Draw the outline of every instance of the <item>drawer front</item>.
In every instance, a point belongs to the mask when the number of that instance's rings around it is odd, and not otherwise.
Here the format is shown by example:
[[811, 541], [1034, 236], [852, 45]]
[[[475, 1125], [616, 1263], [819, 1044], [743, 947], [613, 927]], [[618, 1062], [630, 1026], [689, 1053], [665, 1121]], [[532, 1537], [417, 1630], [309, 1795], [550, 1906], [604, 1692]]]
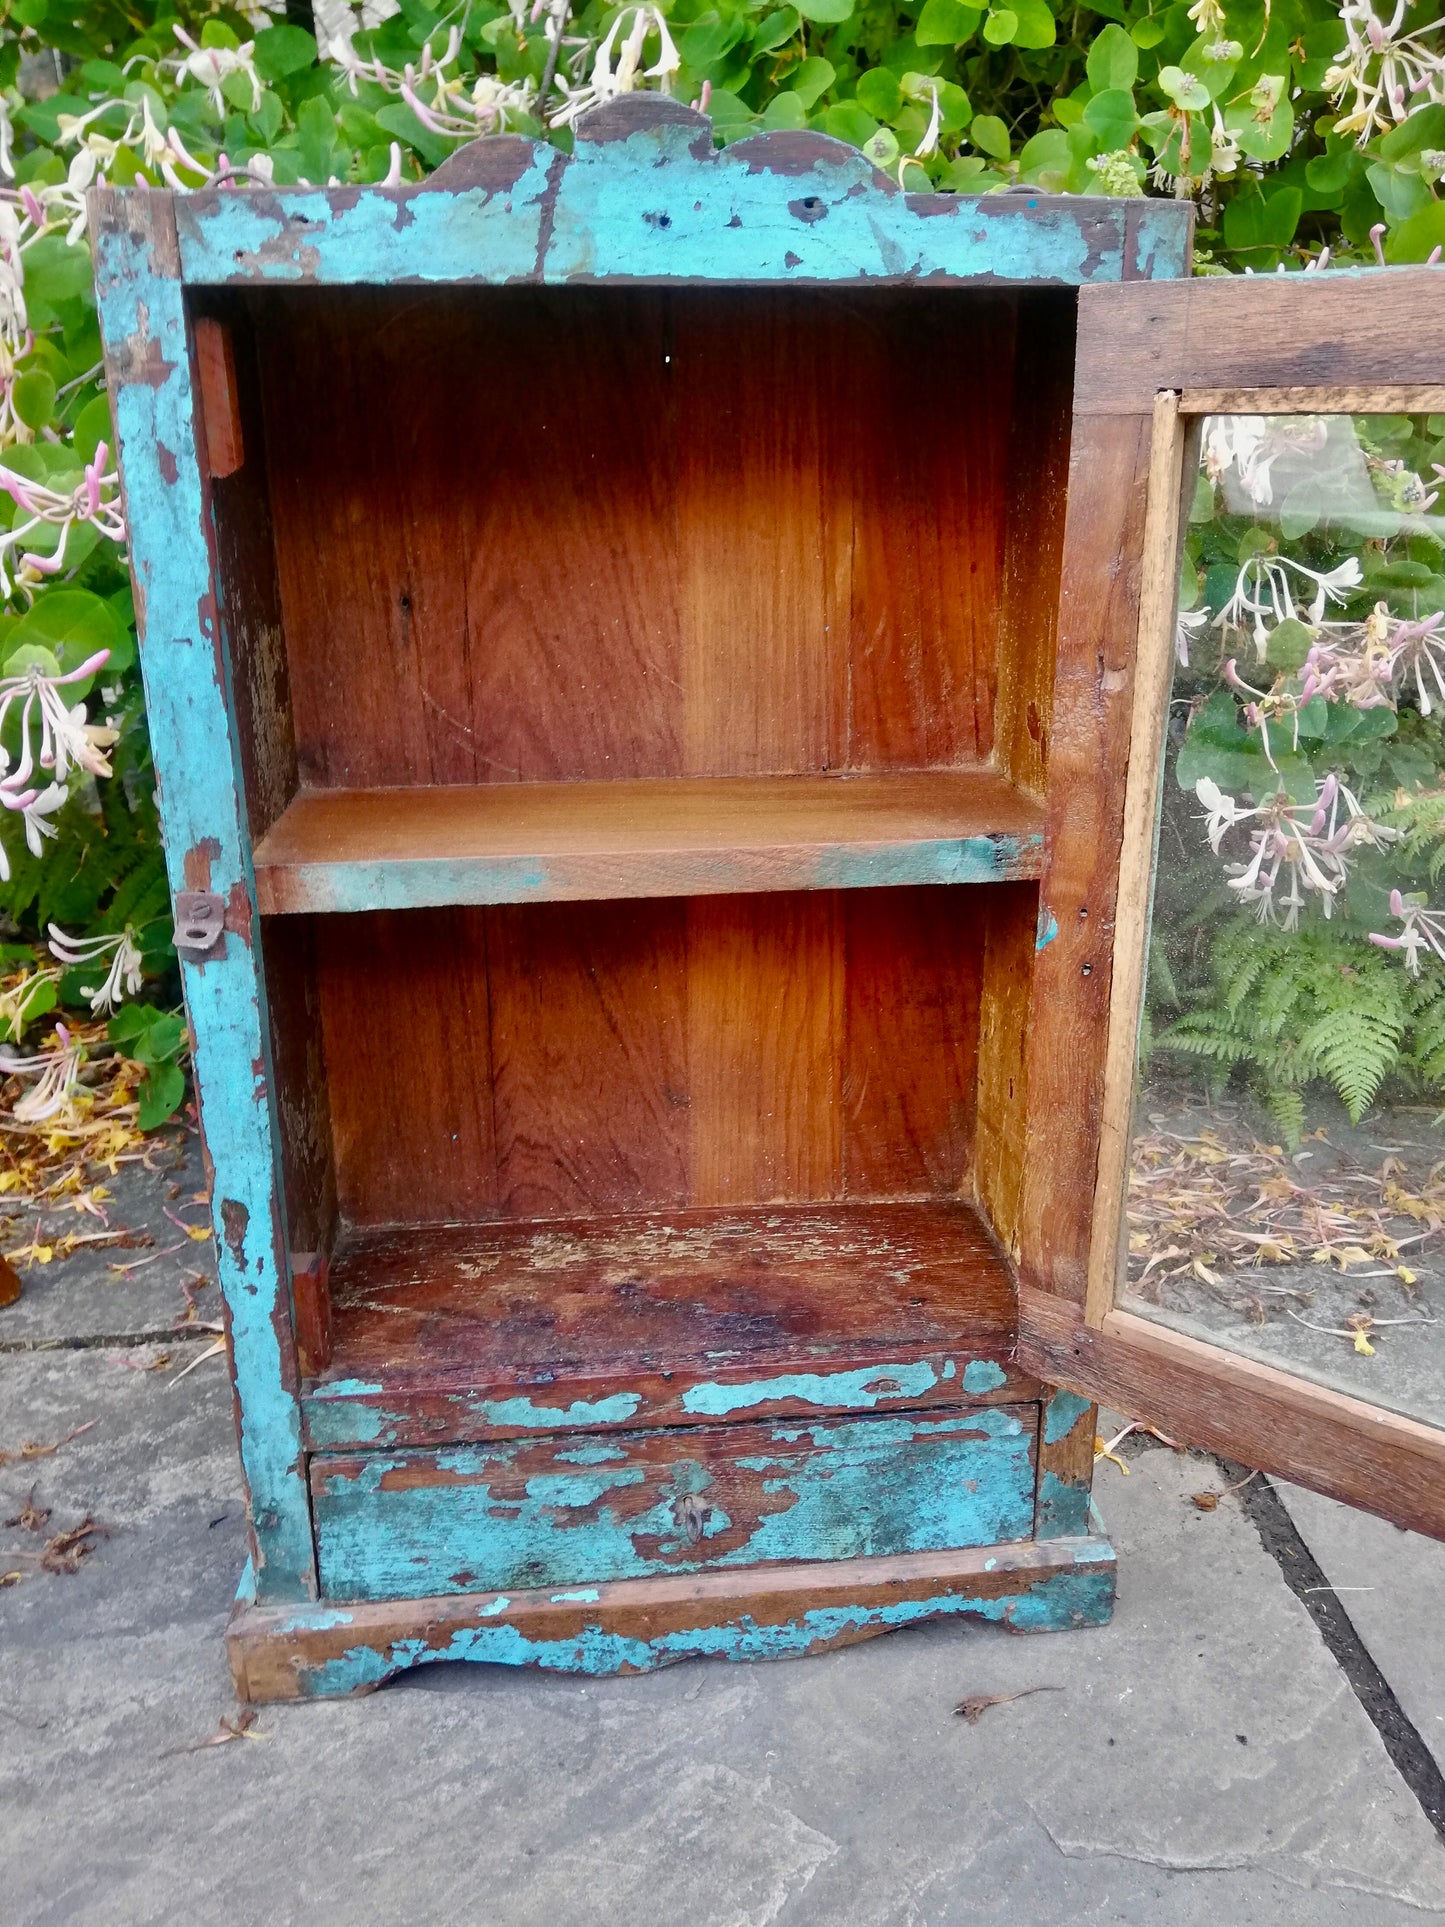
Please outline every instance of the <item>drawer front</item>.
[[962, 1548], [1027, 1538], [1032, 1533], [1037, 1405], [821, 1423], [777, 1423], [501, 1442], [444, 1451], [314, 1457], [311, 1480], [322, 1590], [327, 1597], [369, 1600], [566, 1585], [767, 1563], [839, 1559]]

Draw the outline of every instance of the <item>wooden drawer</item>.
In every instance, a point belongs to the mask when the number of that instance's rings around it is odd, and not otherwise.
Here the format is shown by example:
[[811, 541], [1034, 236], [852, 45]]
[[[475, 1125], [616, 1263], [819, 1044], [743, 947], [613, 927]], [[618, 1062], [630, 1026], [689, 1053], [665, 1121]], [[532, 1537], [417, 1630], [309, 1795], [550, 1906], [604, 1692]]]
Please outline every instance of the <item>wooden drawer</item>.
[[1032, 1532], [1037, 1405], [1027, 1404], [822, 1423], [772, 1423], [498, 1442], [443, 1451], [315, 1457], [310, 1475], [322, 1590], [326, 1597], [368, 1600], [567, 1585], [776, 1562], [832, 1560], [969, 1547], [1025, 1538]]

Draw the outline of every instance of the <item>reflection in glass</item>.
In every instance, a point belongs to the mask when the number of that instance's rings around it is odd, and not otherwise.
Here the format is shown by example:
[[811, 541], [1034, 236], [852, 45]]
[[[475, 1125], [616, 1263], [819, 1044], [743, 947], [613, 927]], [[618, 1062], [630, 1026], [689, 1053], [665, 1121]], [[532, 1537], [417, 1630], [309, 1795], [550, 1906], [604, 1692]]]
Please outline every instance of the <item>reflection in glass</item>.
[[1182, 573], [1130, 1178], [1124, 1304], [1147, 1316], [1445, 1427], [1445, 514], [1445, 416], [1216, 417], [1205, 424]]

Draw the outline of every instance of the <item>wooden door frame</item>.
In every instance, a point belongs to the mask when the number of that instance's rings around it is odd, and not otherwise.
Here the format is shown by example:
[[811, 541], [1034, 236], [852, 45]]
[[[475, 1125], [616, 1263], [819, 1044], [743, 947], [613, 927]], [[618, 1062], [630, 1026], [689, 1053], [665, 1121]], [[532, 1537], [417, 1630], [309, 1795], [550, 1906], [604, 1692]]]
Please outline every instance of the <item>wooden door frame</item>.
[[1119, 1309], [1116, 1303], [1137, 1045], [1154, 866], [1164, 719], [1171, 683], [1179, 544], [1199, 425], [1208, 413], [1445, 412], [1445, 273], [1405, 268], [1081, 289], [1069, 503], [1061, 594], [1049, 807], [1028, 1067], [1028, 1148], [1019, 1244], [1021, 1363], [1043, 1378], [1162, 1425], [1187, 1440], [1445, 1539], [1445, 1432]]

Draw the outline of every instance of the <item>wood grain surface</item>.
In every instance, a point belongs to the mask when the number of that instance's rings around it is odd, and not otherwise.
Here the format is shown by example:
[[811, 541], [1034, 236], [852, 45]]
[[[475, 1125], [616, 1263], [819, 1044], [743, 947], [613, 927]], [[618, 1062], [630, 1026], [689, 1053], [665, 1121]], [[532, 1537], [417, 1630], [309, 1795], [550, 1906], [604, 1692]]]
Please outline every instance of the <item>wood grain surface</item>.
[[585, 1429], [854, 1409], [862, 1411], [1033, 1396], [1032, 1381], [1014, 1369], [1015, 1295], [1010, 1275], [973, 1210], [964, 1203], [922, 1202], [681, 1212], [526, 1223], [346, 1231], [332, 1254], [332, 1364], [306, 1392], [311, 1441], [316, 1447], [411, 1443], [580, 1427]]
[[1078, 1307], [1048, 1293], [1025, 1290], [1021, 1292], [1020, 1356], [1032, 1370], [1131, 1416], [1157, 1423], [1174, 1436], [1373, 1512], [1406, 1529], [1445, 1539], [1445, 1432], [1152, 1323], [1132, 1312], [1111, 1311], [1099, 1329], [1085, 1323]]
[[[249, 296], [260, 342], [270, 480], [304, 783], [336, 788], [894, 769], [975, 763], [990, 753], [1013, 403], [1012, 344], [1018, 315], [1055, 296], [992, 291], [522, 290], [336, 290]], [[527, 405], [498, 407], [494, 379], [456, 386], [458, 364], [490, 372]]]
[[849, 775], [662, 779], [357, 790], [304, 789], [262, 840], [255, 858], [262, 913], [412, 908], [455, 902], [570, 900], [959, 881], [990, 882], [1037, 875], [1042, 862], [1042, 809], [991, 769], [972, 768]]

